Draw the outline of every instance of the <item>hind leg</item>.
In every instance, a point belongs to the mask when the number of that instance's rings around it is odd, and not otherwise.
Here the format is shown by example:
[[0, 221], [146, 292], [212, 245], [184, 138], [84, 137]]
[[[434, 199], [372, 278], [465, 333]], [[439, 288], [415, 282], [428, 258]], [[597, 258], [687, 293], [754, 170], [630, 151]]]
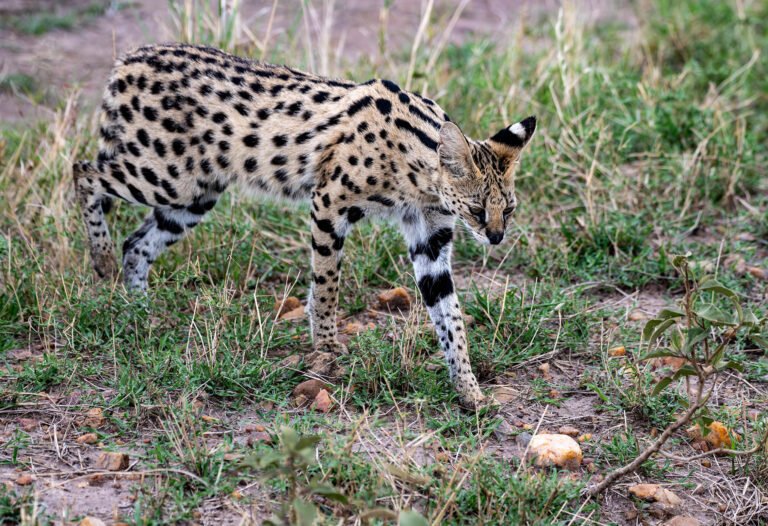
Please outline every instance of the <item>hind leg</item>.
[[192, 205], [182, 208], [157, 207], [148, 215], [141, 227], [125, 240], [123, 247], [123, 268], [125, 283], [128, 288], [142, 290], [147, 290], [148, 276], [151, 265], [164, 250], [181, 239], [200, 222], [202, 218], [215, 204], [218, 198], [218, 194], [208, 194], [195, 199]]
[[73, 166], [76, 191], [87, 232], [91, 256], [94, 269], [100, 278], [111, 278], [117, 275], [118, 271], [114, 248], [105, 218], [105, 211], [111, 204], [112, 198], [106, 194], [106, 190], [101, 183], [99, 173], [87, 162], [79, 162]]

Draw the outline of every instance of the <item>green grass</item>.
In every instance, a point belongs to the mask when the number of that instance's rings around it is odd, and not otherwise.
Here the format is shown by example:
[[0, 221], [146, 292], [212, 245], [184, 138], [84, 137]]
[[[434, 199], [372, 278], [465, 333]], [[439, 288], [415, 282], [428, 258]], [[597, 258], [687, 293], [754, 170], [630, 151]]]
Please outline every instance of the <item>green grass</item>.
[[28, 35], [39, 36], [52, 31], [59, 30], [71, 31], [81, 24], [103, 15], [109, 6], [109, 1], [99, 1], [75, 9], [47, 11], [35, 11], [18, 15], [8, 16], [3, 20], [2, 25]]
[[[510, 28], [532, 45], [504, 47], [476, 39], [448, 47], [432, 71], [425, 72], [427, 50], [417, 51], [415, 86], [436, 99], [468, 135], [479, 138], [529, 114], [538, 115], [539, 131], [522, 160], [517, 185], [519, 208], [511, 243], [488, 252], [459, 231], [455, 251], [456, 276], [477, 278], [459, 291], [469, 317], [472, 365], [487, 389], [511, 385], [521, 394], [497, 415], [461, 412], [423, 308], [417, 305], [405, 317], [372, 316], [378, 290], [404, 285], [418, 298], [404, 244], [394, 228], [382, 223], [363, 223], [346, 243], [340, 310], [344, 317], [375, 321], [376, 327], [351, 339], [343, 377], [330, 390], [345, 406], [326, 415], [295, 407], [290, 392], [305, 376], [280, 364], [286, 356], [305, 354], [311, 348], [307, 321], [275, 321], [274, 304], [284, 293], [306, 299], [309, 253], [308, 211], [227, 194], [207, 220], [155, 263], [147, 297], [129, 293], [121, 285], [94, 281], [70, 179], [71, 160], [94, 156], [97, 135], [91, 113], [63, 115], [34, 127], [3, 127], [0, 147], [0, 411], [23, 411], [49, 396], [78, 395], [67, 408], [70, 416], [103, 407], [109, 423], [97, 431], [106, 449], [131, 448], [144, 470], [175, 469], [136, 483], [134, 507], [122, 519], [134, 525], [193, 521], [205, 506], [260, 503], [273, 512], [285, 498], [285, 484], [234, 462], [226, 455], [267, 454], [273, 446], [243, 442], [242, 419], [262, 422], [274, 436], [282, 424], [321, 437], [318, 466], [308, 470], [358, 500], [348, 505], [318, 497], [318, 507], [334, 523], [367, 509], [416, 510], [445, 524], [572, 524], [616, 520], [615, 510], [582, 500], [579, 493], [592, 474], [583, 471], [576, 482], [566, 473], [521, 467], [503, 427], [518, 420], [535, 424], [544, 410], [567, 412], [571, 395], [590, 398], [596, 408], [580, 422], [627, 422], [633, 433], [601, 423], [592, 429], [600, 438], [583, 446], [602, 471], [630, 460], [654, 427], [661, 428], [683, 409], [683, 397], [670, 391], [652, 396], [657, 373], [641, 363], [630, 375], [626, 366], [641, 354], [640, 325], [626, 318], [635, 301], [652, 310], [681, 296], [681, 283], [670, 263], [671, 255], [690, 252], [697, 273], [713, 272], [759, 315], [766, 316], [765, 285], [732, 262], [765, 268], [768, 229], [766, 171], [768, 129], [766, 5], [747, 2], [742, 13], [731, 2], [656, 0], [636, 31], [619, 22], [587, 28], [566, 15], [558, 29], [550, 21]], [[6, 22], [30, 35], [69, 27], [100, 14], [95, 5], [84, 12], [28, 15]], [[734, 357], [761, 395], [752, 393], [754, 407], [765, 409], [766, 361], [752, 342], [738, 340]], [[0, 446], [0, 465], [29, 469], [28, 453], [41, 446], [41, 437], [17, 429]], [[375, 74], [404, 82], [408, 61], [394, 55], [389, 61], [348, 65], [346, 76], [362, 81]], [[108, 220], [118, 243], [139, 224], [146, 211], [119, 204]], [[306, 66], [290, 35], [278, 35], [268, 54], [274, 61]], [[712, 412], [736, 427], [742, 399], [724, 395]], [[0, 492], [0, 520], [17, 516], [30, 500]], [[36, 90], [33, 79], [13, 75], [3, 78], [0, 89]], [[660, 480], [669, 474], [663, 461], [644, 463], [641, 476]], [[606, 359], [606, 348], [625, 344], [629, 358]], [[39, 359], [17, 361], [10, 351], [33, 348]], [[543, 378], [535, 366], [550, 361], [554, 378]], [[239, 49], [239, 53], [260, 56], [258, 48]], [[217, 422], [200, 418], [214, 412]]]

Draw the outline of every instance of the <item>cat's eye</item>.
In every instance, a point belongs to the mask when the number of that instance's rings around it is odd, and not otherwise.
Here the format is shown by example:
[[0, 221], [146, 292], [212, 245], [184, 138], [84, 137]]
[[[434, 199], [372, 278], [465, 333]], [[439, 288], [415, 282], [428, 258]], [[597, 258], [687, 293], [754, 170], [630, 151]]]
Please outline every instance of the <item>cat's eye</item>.
[[515, 211], [516, 207], [516, 206], [513, 205], [506, 208], [503, 212], [504, 217], [506, 217], [513, 213]]
[[479, 221], [477, 222], [484, 223], [485, 221], [485, 211], [483, 208], [477, 207], [469, 207], [469, 210], [472, 215]]

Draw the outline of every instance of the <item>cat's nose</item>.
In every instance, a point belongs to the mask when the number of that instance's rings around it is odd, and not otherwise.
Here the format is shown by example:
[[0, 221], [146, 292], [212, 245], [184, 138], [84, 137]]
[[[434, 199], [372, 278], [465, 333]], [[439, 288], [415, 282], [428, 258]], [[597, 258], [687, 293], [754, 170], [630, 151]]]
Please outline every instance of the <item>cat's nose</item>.
[[487, 231], [486, 233], [490, 244], [495, 245], [499, 244], [502, 240], [504, 236], [503, 232], [499, 232]]

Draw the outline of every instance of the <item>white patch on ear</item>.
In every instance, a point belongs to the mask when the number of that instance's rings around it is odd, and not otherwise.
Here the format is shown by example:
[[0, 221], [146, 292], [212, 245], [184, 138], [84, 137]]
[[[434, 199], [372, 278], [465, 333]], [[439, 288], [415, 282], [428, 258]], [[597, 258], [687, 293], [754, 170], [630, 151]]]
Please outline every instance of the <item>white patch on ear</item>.
[[525, 129], [522, 124], [518, 122], [512, 125], [508, 128], [510, 132], [514, 134], [520, 138], [525, 141], [527, 137]]

